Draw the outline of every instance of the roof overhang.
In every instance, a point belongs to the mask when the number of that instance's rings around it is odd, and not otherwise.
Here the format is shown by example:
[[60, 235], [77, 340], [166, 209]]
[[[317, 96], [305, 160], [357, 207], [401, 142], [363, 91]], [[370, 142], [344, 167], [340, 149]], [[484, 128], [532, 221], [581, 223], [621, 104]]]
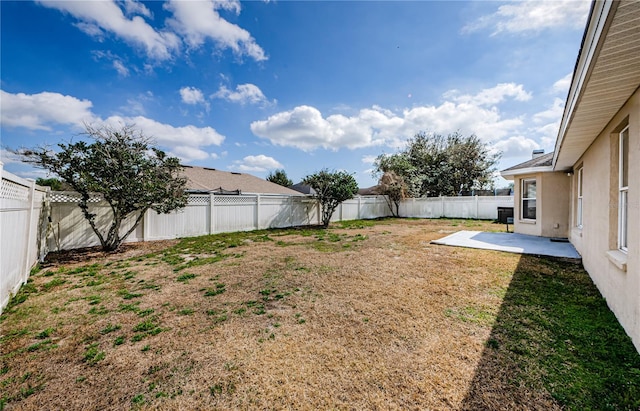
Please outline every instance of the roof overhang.
[[532, 174], [540, 173], [553, 172], [554, 170], [552, 166], [540, 166], [536, 167], [533, 167], [516, 169], [512, 170], [505, 170], [500, 173], [502, 177], [508, 180], [513, 180], [515, 176], [521, 175]]
[[640, 81], [640, 2], [631, 0], [616, 1], [610, 0], [594, 0], [565, 106], [556, 144], [553, 165], [554, 170], [560, 171], [570, 169], [603, 130], [614, 116], [638, 88]]

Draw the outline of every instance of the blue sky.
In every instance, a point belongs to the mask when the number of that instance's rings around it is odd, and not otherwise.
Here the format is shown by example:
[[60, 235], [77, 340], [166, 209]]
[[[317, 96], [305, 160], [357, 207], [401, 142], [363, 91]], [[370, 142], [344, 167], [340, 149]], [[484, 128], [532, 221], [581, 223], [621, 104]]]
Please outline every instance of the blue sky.
[[158, 146], [189, 164], [250, 173], [262, 177], [280, 167], [295, 181], [323, 168], [353, 172], [361, 188], [373, 185], [372, 160], [381, 153], [393, 153], [417, 132], [476, 134], [494, 150], [502, 151], [500, 170], [526, 160], [534, 149], [552, 150], [589, 9], [588, 0], [495, 2], [431, 1], [418, 2], [364, 1], [248, 1], [97, 1], [1, 1], [1, 140], [4, 169], [32, 179], [47, 174], [18, 162], [5, 149], [56, 144], [78, 139], [84, 123], [107, 125], [133, 124], [155, 139]]

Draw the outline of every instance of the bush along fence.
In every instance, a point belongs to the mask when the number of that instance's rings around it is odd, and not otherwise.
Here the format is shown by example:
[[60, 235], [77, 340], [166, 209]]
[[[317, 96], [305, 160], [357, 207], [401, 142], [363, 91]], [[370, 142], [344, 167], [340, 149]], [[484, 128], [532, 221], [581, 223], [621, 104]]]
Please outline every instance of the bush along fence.
[[[66, 250], [100, 245], [98, 240], [78, 207], [79, 195], [73, 192], [51, 192], [33, 182], [3, 171], [0, 162], [0, 172], [2, 176], [2, 189], [0, 197], [0, 270], [0, 311], [7, 303], [11, 294], [16, 292], [20, 285], [27, 281], [30, 270], [38, 261], [42, 260], [48, 251]], [[224, 195], [216, 194], [191, 194], [187, 207], [169, 214], [158, 214], [151, 210], [146, 213], [141, 224], [127, 238], [127, 242], [149, 241], [197, 236], [218, 233], [322, 224], [318, 203], [310, 197], [257, 194]], [[400, 203], [400, 217], [497, 219], [497, 207], [513, 207], [513, 197], [508, 196], [474, 197], [447, 197], [408, 199]], [[381, 218], [392, 216], [386, 201], [383, 196], [365, 196], [345, 201], [334, 212], [332, 221]], [[96, 214], [98, 226], [107, 227], [110, 221], [110, 207], [97, 196], [90, 200], [92, 212]], [[133, 223], [132, 219], [124, 222], [121, 228], [125, 233]]]

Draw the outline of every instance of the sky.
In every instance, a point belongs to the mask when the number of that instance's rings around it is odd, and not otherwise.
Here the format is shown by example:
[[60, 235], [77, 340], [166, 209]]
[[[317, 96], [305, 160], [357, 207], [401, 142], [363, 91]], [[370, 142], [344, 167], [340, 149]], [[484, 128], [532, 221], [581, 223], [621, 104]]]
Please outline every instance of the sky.
[[[492, 2], [488, 1], [250, 1], [175, 0], [142, 2], [131, 0], [4, 1], [0, 2], [0, 147], [5, 170], [26, 178], [48, 177], [46, 172], [19, 162], [9, 150], [24, 147], [49, 147], [80, 140], [86, 123], [96, 127], [133, 125], [154, 139], [155, 145], [186, 164], [249, 173], [263, 178], [276, 169], [283, 169], [294, 182], [324, 168], [352, 172], [360, 187], [374, 186], [373, 161], [378, 155], [398, 152], [416, 132], [476, 134], [493, 151], [502, 152], [498, 170], [529, 160], [533, 149], [553, 149], [590, 5], [585, 0]], [[496, 187], [506, 186], [508, 182], [497, 177]]]

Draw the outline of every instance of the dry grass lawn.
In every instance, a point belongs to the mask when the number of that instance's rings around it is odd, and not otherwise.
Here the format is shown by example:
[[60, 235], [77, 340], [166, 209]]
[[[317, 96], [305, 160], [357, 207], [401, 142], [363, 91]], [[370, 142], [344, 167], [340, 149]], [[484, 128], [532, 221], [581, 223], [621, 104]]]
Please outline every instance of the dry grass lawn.
[[505, 227], [487, 222], [440, 220], [387, 220], [334, 226], [329, 230], [279, 230], [126, 246], [124, 254], [104, 255], [66, 255], [37, 272], [0, 318], [0, 410], [179, 409], [393, 409], [438, 410], [461, 409], [560, 409], [563, 404], [544, 381], [544, 371], [527, 369], [509, 354], [498, 358], [492, 350], [502, 343], [493, 328], [514, 275], [524, 265], [551, 276], [557, 270], [582, 271], [580, 267], [504, 253], [430, 245], [430, 241], [461, 229], [502, 231]]

